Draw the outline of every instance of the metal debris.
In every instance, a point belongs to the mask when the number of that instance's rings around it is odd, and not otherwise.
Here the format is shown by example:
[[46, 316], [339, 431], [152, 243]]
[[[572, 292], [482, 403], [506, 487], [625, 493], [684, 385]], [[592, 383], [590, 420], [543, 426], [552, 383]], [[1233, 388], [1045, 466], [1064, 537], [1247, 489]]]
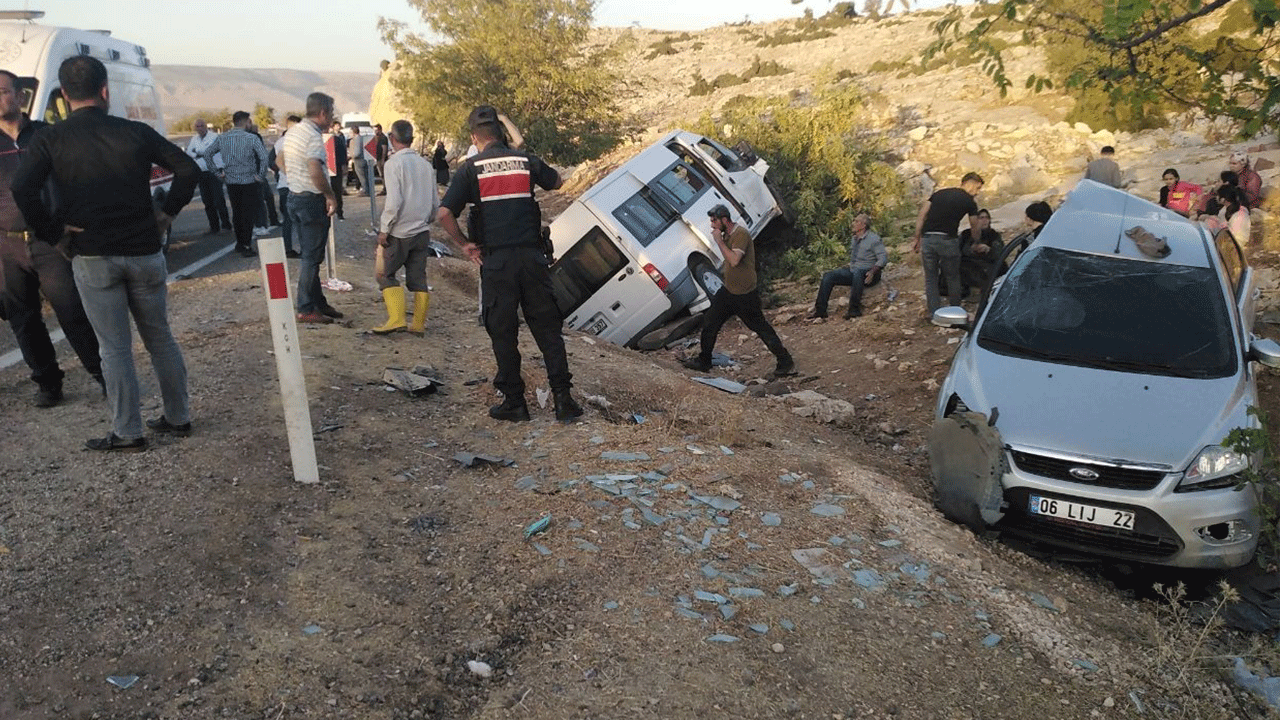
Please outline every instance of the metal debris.
[[486, 464], [499, 465], [505, 467], [511, 466], [515, 464], [514, 460], [497, 456], [459, 451], [452, 458], [467, 468], [475, 467]]

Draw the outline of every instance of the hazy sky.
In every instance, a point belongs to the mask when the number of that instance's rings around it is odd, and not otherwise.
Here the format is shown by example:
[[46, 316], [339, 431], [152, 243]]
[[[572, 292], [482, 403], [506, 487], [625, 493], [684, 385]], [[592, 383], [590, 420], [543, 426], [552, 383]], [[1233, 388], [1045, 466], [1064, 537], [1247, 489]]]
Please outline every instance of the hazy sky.
[[[380, 16], [417, 23], [418, 17], [406, 0], [280, 0], [273, 2], [194, 2], [190, 0], [37, 0], [33, 2], [7, 1], [3, 6], [44, 10], [43, 24], [113, 31], [113, 36], [145, 46], [153, 63], [312, 70], [377, 71], [381, 60], [391, 56], [375, 27]], [[596, 14], [597, 25], [624, 26], [637, 22], [644, 27], [680, 30], [697, 29], [750, 18], [754, 22], [802, 15], [807, 7], [820, 16], [836, 4], [830, 0], [804, 0], [793, 5], [792, 0], [695, 0], [683, 3], [646, 0], [600, 0]], [[943, 4], [945, 0], [915, 0], [917, 6], [932, 7]]]

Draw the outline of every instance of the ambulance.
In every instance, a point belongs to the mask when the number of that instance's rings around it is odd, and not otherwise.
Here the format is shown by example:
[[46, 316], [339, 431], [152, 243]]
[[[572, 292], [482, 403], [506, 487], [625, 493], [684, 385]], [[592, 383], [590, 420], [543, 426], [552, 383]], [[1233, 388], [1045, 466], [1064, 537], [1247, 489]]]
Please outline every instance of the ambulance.
[[[58, 71], [63, 60], [77, 56], [90, 56], [102, 61], [107, 70], [110, 96], [110, 114], [146, 123], [162, 135], [167, 134], [147, 51], [139, 45], [113, 37], [108, 30], [84, 30], [43, 25], [35, 22], [45, 14], [40, 11], [0, 11], [0, 67], [15, 74], [23, 108], [30, 118], [53, 124], [67, 118], [71, 112], [60, 92]], [[172, 172], [153, 165], [151, 179], [152, 194], [158, 204], [163, 202], [172, 182]]]

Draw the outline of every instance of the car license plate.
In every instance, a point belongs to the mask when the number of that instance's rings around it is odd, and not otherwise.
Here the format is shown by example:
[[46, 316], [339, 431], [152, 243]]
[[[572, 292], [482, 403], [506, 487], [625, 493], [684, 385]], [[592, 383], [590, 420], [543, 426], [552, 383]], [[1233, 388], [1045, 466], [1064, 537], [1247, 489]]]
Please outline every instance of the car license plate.
[[607, 328], [607, 321], [602, 318], [597, 320], [585, 329], [586, 332], [595, 335], [599, 335]]
[[1029, 502], [1029, 512], [1034, 515], [1038, 515], [1132, 531], [1134, 524], [1134, 512], [1100, 507], [1057, 499], [1032, 495]]

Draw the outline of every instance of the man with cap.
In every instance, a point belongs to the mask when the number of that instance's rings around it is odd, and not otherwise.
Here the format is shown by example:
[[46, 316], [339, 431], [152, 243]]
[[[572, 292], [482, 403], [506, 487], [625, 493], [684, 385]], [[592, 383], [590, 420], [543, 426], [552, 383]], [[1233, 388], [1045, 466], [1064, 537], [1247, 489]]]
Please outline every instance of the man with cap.
[[727, 207], [721, 203], [708, 210], [711, 226], [711, 233], [724, 259], [724, 284], [711, 299], [711, 305], [705, 316], [701, 333], [699, 355], [685, 361], [684, 366], [703, 373], [711, 369], [715, 342], [720, 329], [729, 318], [736, 315], [746, 327], [756, 333], [776, 358], [775, 378], [796, 374], [793, 358], [764, 316], [757, 281], [753, 240], [747, 230], [734, 222]]
[[[472, 260], [480, 266], [483, 321], [491, 339], [497, 367], [493, 385], [505, 396], [503, 402], [488, 409], [491, 418], [509, 421], [526, 421], [530, 419], [521, 372], [521, 358], [518, 348], [518, 310], [522, 310], [530, 330], [543, 355], [558, 421], [569, 423], [584, 413], [571, 394], [571, 375], [561, 331], [562, 319], [554, 298], [546, 255], [541, 245], [541, 211], [533, 193], [535, 185], [547, 190], [559, 189], [563, 181], [555, 170], [534, 155], [505, 146], [499, 115], [491, 105], [478, 106], [470, 115], [471, 139], [479, 151], [459, 166], [442, 200], [437, 221]], [[464, 237], [456, 220], [468, 203], [479, 210], [472, 216], [471, 241]]]

